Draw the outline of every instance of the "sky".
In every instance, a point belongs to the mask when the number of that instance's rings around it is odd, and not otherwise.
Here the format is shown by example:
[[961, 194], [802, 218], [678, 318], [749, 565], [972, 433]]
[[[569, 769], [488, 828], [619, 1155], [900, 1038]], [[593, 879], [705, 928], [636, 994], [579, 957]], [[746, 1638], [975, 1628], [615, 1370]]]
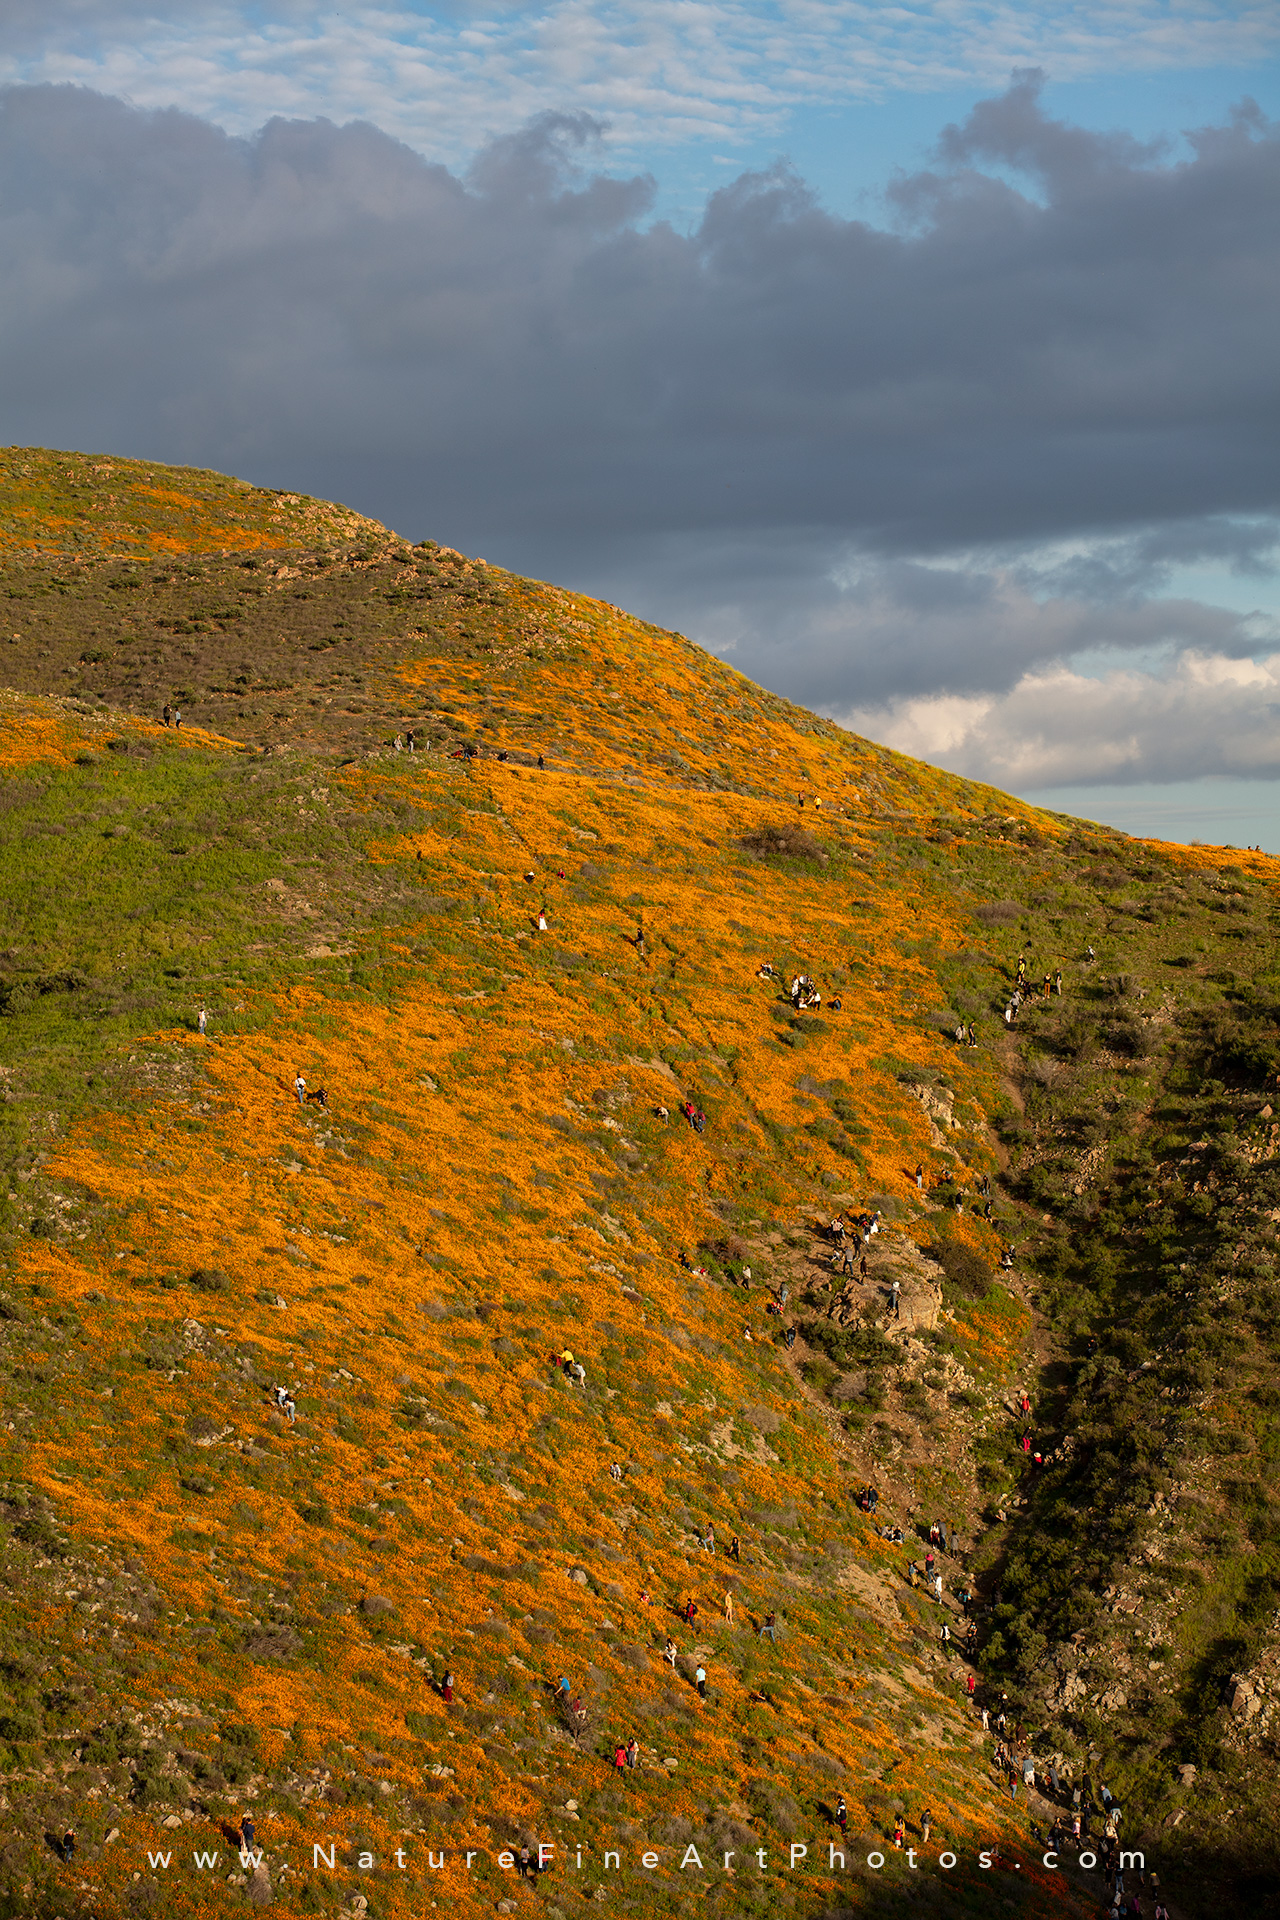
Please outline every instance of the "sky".
[[896, 747], [1050, 805], [1159, 837], [1280, 846], [1280, 8], [1247, 0], [595, 0], [318, 7], [306, 0], [5, 0], [0, 24], [0, 439], [189, 463], [344, 501], [396, 527], [589, 592], [689, 634], [762, 683]]

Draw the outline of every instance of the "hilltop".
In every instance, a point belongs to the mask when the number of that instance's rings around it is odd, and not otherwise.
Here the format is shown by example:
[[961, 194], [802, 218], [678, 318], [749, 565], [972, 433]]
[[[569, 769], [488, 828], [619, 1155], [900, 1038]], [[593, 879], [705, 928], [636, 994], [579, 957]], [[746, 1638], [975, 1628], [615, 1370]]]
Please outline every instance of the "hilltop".
[[[4, 1745], [9, 1824], [0, 1883], [11, 1914], [210, 1913], [269, 1898], [286, 1912], [399, 1915], [597, 1901], [623, 1913], [717, 1912], [1074, 1912], [1103, 1886], [1037, 1835], [1108, 1785], [1181, 1916], [1259, 1893], [1276, 1858], [1275, 1713], [1280, 1522], [1268, 1473], [1280, 1451], [1275, 1262], [1280, 1193], [1277, 862], [1224, 849], [1161, 847], [1033, 808], [860, 739], [760, 689], [677, 634], [335, 508], [205, 473], [24, 448], [0, 458], [7, 631], [0, 631], [0, 1156]], [[1006, 1703], [1008, 1744], [1041, 1784], [1011, 1801], [976, 1712]], [[833, 1275], [830, 1220], [878, 1214], [864, 1276]], [[541, 1840], [555, 1861], [534, 1893], [498, 1857]], [[943, 1522], [942, 1602], [906, 1577]], [[243, 1870], [226, 1836], [251, 1807], [265, 1861]], [[1020, 955], [1037, 990], [1005, 1029]], [[581, 1728], [554, 1701], [561, 1674], [587, 1711]], [[803, 972], [823, 1000], [797, 1009], [786, 989]], [[639, 1764], [614, 1776], [614, 1746], [634, 1736]], [[68, 1863], [47, 1843], [71, 1824], [80, 1844]], [[923, 1872], [890, 1844], [898, 1812]]]

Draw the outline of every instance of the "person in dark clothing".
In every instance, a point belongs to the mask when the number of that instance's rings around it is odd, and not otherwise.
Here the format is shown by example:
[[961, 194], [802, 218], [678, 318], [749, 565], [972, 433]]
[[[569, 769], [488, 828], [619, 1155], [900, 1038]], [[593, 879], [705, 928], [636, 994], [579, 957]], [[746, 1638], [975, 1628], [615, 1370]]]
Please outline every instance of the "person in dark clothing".
[[256, 1828], [252, 1816], [247, 1812], [242, 1817], [241, 1826], [244, 1848], [251, 1850], [255, 1846]]

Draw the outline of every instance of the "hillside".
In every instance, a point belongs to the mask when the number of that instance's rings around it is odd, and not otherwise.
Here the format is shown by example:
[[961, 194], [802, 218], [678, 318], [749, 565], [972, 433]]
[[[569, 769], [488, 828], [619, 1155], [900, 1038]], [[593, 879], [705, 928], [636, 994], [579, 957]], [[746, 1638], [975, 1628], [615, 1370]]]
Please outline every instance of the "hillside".
[[[406, 1917], [433, 1908], [651, 1913], [1072, 1913], [1098, 1907], [1104, 1881], [1043, 1838], [1079, 1786], [1099, 1836], [1104, 1782], [1180, 1917], [1265, 1895], [1276, 1856], [1280, 1401], [1275, 1268], [1280, 1192], [1277, 862], [1263, 856], [1139, 843], [897, 756], [764, 692], [678, 635], [329, 507], [205, 474], [30, 449], [1, 457], [8, 638], [0, 631], [0, 1149], [4, 1797], [0, 1912], [18, 1915], [210, 1914], [269, 1900], [285, 1912]], [[834, 1210], [881, 1215], [863, 1276], [832, 1276]], [[1011, 1800], [994, 1755], [1002, 1696], [1010, 1751], [1034, 1759], [1038, 1787]], [[935, 1520], [948, 1528], [941, 1602], [907, 1579]], [[1004, 1027], [1020, 954], [1051, 984]], [[531, 1888], [499, 1856], [542, 1842], [551, 1872]], [[228, 1837], [250, 1809], [264, 1858], [243, 1868]], [[791, 1006], [794, 973], [819, 982], [819, 1008]], [[615, 1746], [635, 1736], [638, 1764], [614, 1774]], [[563, 1674], [586, 1723], [556, 1706]]]

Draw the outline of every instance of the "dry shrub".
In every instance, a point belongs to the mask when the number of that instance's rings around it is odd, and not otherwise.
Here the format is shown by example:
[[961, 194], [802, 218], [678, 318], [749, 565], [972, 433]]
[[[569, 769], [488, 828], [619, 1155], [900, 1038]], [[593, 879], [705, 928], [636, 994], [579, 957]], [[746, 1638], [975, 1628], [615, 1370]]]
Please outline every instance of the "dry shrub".
[[989, 1291], [993, 1277], [991, 1268], [973, 1249], [958, 1241], [941, 1241], [926, 1248], [925, 1255], [942, 1268], [945, 1275], [967, 1298], [982, 1299]]
[[983, 925], [989, 927], [1007, 926], [1022, 916], [1025, 910], [1019, 903], [1009, 900], [1001, 900], [981, 903], [974, 910], [974, 917]]
[[814, 836], [795, 822], [785, 821], [745, 834], [739, 843], [744, 849], [760, 857], [781, 856], [802, 859], [818, 859], [824, 850]]

